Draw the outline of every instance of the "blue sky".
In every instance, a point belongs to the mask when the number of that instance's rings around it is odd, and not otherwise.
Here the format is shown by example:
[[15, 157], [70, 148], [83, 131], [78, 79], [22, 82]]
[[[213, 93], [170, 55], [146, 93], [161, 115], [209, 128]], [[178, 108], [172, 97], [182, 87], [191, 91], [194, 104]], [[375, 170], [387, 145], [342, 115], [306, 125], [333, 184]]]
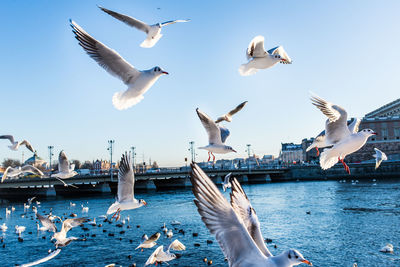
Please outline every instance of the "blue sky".
[[[2, 134], [12, 134], [18, 139], [29, 139], [43, 158], [48, 159], [47, 145], [54, 145], [56, 156], [61, 149], [65, 150], [70, 159], [89, 160], [108, 157], [107, 139], [115, 139], [115, 157], [132, 146], [136, 147], [139, 160], [151, 158], [163, 166], [184, 165], [184, 157], [189, 157], [189, 141], [194, 140], [197, 146], [206, 145], [207, 137], [195, 112], [197, 107], [216, 118], [246, 99], [249, 104], [227, 125], [232, 134], [226, 142], [239, 152], [224, 156], [230, 158], [246, 156], [246, 144], [252, 144], [255, 154], [278, 154], [281, 142], [300, 142], [302, 138], [315, 136], [323, 127], [325, 118], [309, 101], [309, 90], [346, 108], [352, 117], [361, 117], [368, 112], [399, 97], [399, 74], [400, 50], [399, 19], [400, 1], [277, 1], [30, 1], [0, 1], [0, 21], [2, 26], [1, 56]], [[170, 76], [164, 76], [146, 93], [142, 102], [126, 111], [118, 111], [112, 105], [111, 99], [114, 92], [125, 89], [125, 84], [107, 73], [86, 55], [73, 36], [69, 23], [70, 17], [95, 38], [119, 52], [126, 60], [139, 69], [148, 69], [157, 65], [169, 72]], [[239, 76], [237, 69], [245, 61], [245, 51], [251, 39], [257, 35], [265, 35], [267, 49], [281, 44], [293, 60], [293, 65], [278, 65], [249, 77]], [[97, 4], [150, 23], [190, 18], [191, 22], [172, 25], [163, 29], [164, 35], [154, 48], [146, 49], [139, 46], [145, 37], [143, 33], [127, 26], [99, 10]], [[10, 151], [5, 140], [0, 142], [0, 158], [21, 158], [21, 152]], [[207, 152], [198, 149], [198, 160], [207, 160]], [[25, 149], [25, 158], [31, 154]]]

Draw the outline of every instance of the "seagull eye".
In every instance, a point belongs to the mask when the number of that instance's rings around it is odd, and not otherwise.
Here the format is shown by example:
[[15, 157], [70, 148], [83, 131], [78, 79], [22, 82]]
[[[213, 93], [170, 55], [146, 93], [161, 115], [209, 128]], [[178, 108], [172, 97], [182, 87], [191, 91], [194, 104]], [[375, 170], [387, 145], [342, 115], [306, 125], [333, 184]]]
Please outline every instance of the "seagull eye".
[[288, 258], [291, 259], [291, 255], [289, 254], [288, 253]]
[[298, 259], [298, 256], [296, 254], [295, 258]]

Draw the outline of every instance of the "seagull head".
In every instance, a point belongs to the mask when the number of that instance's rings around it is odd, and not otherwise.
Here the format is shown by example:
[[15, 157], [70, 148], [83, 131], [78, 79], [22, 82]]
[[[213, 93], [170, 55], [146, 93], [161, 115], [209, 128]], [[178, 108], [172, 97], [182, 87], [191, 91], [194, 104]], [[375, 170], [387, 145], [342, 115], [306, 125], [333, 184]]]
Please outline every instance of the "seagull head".
[[230, 151], [230, 152], [234, 152], [237, 153], [236, 149], [235, 151], [231, 146], [226, 146], [226, 149]]
[[283, 254], [287, 254], [285, 256], [287, 257], [291, 265], [295, 266], [300, 264], [303, 263], [307, 264], [308, 265], [312, 266], [312, 263], [304, 258], [302, 254], [298, 251], [294, 249], [291, 249], [287, 251]]
[[157, 75], [164, 75], [162, 74], [168, 75], [169, 73], [161, 69], [161, 68], [157, 66], [153, 68], [153, 73]]
[[376, 135], [378, 134], [371, 129], [363, 129], [361, 132], [361, 134], [367, 137], [374, 135]]

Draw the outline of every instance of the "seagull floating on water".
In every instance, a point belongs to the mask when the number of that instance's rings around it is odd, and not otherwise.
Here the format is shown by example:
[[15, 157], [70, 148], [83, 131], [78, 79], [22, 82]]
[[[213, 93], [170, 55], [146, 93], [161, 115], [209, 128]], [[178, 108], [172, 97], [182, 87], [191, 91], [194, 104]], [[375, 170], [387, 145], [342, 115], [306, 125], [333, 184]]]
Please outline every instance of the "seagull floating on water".
[[162, 36], [161, 31], [162, 27], [180, 22], [189, 22], [191, 19], [181, 20], [175, 20], [158, 23], [151, 25], [149, 25], [139, 20], [132, 17], [115, 12], [99, 6], [100, 9], [106, 13], [128, 25], [146, 33], [148, 37], [142, 42], [140, 46], [146, 48], [150, 48], [154, 46], [159, 40]]
[[134, 249], [136, 250], [140, 248], [141, 248], [141, 251], [143, 251], [143, 248], [150, 248], [154, 247], [157, 243], [156, 242], [160, 237], [161, 234], [158, 232], [149, 237], [145, 234], [142, 236], [142, 240], [141, 244], [137, 247]]
[[243, 109], [243, 108], [247, 103], [249, 101], [245, 101], [238, 105], [237, 107], [230, 111], [226, 114], [223, 115], [216, 120], [215, 123], [219, 123], [223, 121], [231, 122], [232, 120], [232, 116], [238, 112]]
[[42, 171], [35, 167], [31, 165], [23, 165], [25, 166], [14, 167], [14, 168], [10, 166], [7, 167], [3, 174], [1, 181], [2, 182], [8, 178], [8, 177], [13, 178], [25, 173], [29, 173], [37, 175], [41, 177], [44, 175]]
[[117, 215], [116, 220], [118, 220], [120, 216], [120, 212], [123, 210], [127, 210], [136, 209], [142, 207], [143, 205], [147, 205], [146, 201], [142, 199], [138, 201], [134, 196], [134, 185], [135, 181], [134, 176], [130, 154], [126, 152], [122, 156], [119, 166], [118, 179], [118, 191], [117, 198], [116, 202], [111, 205], [107, 211], [107, 215], [114, 213], [113, 218]]
[[78, 174], [75, 170], [74, 172], [75, 166], [75, 164], [70, 164], [70, 162], [69, 162], [65, 152], [63, 151], [64, 150], [60, 151], [58, 159], [58, 173], [52, 174], [51, 177], [65, 179], [70, 178], [77, 175]]
[[388, 244], [384, 246], [384, 247], [380, 249], [380, 252], [387, 253], [393, 253], [394, 249], [393, 251], [393, 245], [389, 243]]
[[254, 210], [239, 183], [234, 178], [232, 186], [231, 206], [211, 180], [197, 164], [192, 163], [191, 181], [193, 186], [192, 191], [196, 198], [194, 202], [203, 221], [212, 234], [214, 234], [230, 266], [243, 266], [290, 267], [304, 263], [312, 265], [308, 260], [304, 259], [303, 255], [295, 249], [291, 249], [274, 257], [265, 246], [263, 239], [260, 232], [260, 224]]
[[372, 156], [376, 158], [376, 162], [375, 169], [377, 169], [380, 165], [382, 161], [386, 161], [388, 159], [385, 153], [380, 150], [376, 148], [374, 148], [375, 152], [376, 153]]
[[126, 109], [140, 102], [144, 98], [143, 96], [159, 78], [163, 75], [168, 73], [157, 66], [147, 70], [140, 71], [126, 61], [115, 51], [106, 46], [92, 37], [77, 24], [73, 21], [71, 21], [71, 25], [74, 34], [79, 43], [89, 56], [95, 60], [99, 65], [112, 75], [122, 80], [128, 87], [128, 90], [117, 92], [113, 95], [112, 100], [114, 107], [119, 110]]
[[[331, 148], [325, 149], [320, 156], [320, 165], [323, 170], [329, 169], [339, 161], [342, 163], [346, 171], [350, 174], [350, 169], [344, 161], [344, 158], [348, 155], [357, 151], [364, 145], [369, 137], [376, 134], [372, 129], [364, 129], [358, 132], [357, 131], [359, 122], [355, 122], [354, 128], [347, 127], [347, 113], [344, 109], [337, 105], [332, 104], [317, 96], [311, 97], [312, 102], [322, 113], [328, 117], [325, 130], [326, 134], [326, 138], [325, 143], [330, 145], [333, 144]], [[328, 122], [336, 122], [333, 124]], [[349, 130], [353, 129], [353, 133]]]
[[0, 224], [0, 228], [2, 232], [6, 232], [8, 228], [4, 222], [1, 226]]
[[161, 263], [170, 261], [177, 258], [175, 254], [170, 252], [170, 250], [174, 250], [181, 251], [186, 249], [186, 248], [180, 241], [176, 239], [167, 246], [165, 247], [162, 245], [157, 248], [151, 255], [148, 259], [145, 264], [145, 266], [150, 265], [156, 263]]
[[239, 69], [239, 73], [243, 76], [247, 76], [255, 74], [259, 69], [266, 69], [272, 67], [278, 63], [288, 64], [292, 64], [292, 61], [285, 51], [282, 46], [278, 46], [267, 51], [265, 51], [264, 44], [264, 36], [256, 36], [250, 43], [246, 51], [246, 56], [249, 62], [241, 65]]
[[201, 111], [197, 107], [196, 111], [200, 120], [207, 132], [209, 140], [209, 144], [203, 147], [199, 147], [199, 149], [204, 149], [209, 151], [208, 154], [209, 155], [208, 162], [210, 159], [210, 153], [213, 157], [213, 162], [215, 159], [214, 153], [225, 154], [231, 152], [237, 152], [230, 146], [225, 145], [226, 140], [230, 134], [229, 130], [227, 128], [220, 126], [213, 121], [208, 115]]
[[15, 141], [13, 136], [11, 135], [2, 135], [1, 137], [0, 135], [0, 139], [8, 139], [11, 143], [10, 147], [9, 145], [8, 147], [12, 150], [17, 151], [19, 147], [25, 145], [27, 149], [28, 149], [32, 152], [35, 153], [35, 151], [31, 144], [26, 140], [20, 141], [22, 142]]

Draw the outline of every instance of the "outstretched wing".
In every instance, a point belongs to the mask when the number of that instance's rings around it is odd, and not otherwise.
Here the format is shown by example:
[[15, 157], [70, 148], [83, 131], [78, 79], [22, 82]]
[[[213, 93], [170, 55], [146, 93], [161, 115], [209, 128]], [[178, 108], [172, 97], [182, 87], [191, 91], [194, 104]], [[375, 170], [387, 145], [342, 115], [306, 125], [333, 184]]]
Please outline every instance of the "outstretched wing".
[[131, 201], [133, 200], [134, 196], [134, 181], [135, 183], [130, 154], [126, 152], [122, 155], [121, 160], [119, 165], [118, 180], [118, 202]]
[[148, 259], [145, 264], [145, 266], [154, 264], [157, 260], [157, 256], [162, 250], [163, 252], [163, 247], [162, 245], [158, 247], [157, 248], [153, 253], [152, 253]]
[[158, 232], [149, 237], [147, 241], [149, 242], [153, 242], [157, 241], [160, 237], [160, 233]]
[[25, 145], [27, 149], [28, 149], [32, 152], [35, 153], [35, 151], [33, 147], [27, 140], [23, 140], [20, 144], [20, 146]]
[[222, 144], [220, 128], [208, 115], [201, 111], [197, 108], [196, 111], [200, 120], [202, 123], [207, 132], [209, 139], [209, 144]]
[[223, 143], [225, 143], [226, 139], [229, 137], [230, 133], [230, 132], [227, 128], [220, 126], [218, 126], [220, 131], [221, 137], [222, 144]]
[[70, 21], [73, 32], [75, 34], [75, 38], [79, 41], [79, 45], [85, 50], [88, 55], [92, 58], [102, 67], [108, 72], [112, 75], [122, 80], [127, 85], [132, 82], [135, 81], [140, 74], [140, 71], [139, 71], [121, 57], [116, 51], [111, 49], [95, 39], [91, 36], [78, 25], [74, 21]]
[[349, 125], [348, 127], [350, 132], [353, 133], [357, 133], [359, 130], [359, 128], [361, 121], [359, 118], [355, 118]]
[[38, 219], [42, 224], [43, 226], [47, 228], [51, 231], [53, 232], [57, 232], [57, 229], [55, 225], [51, 220], [46, 217], [42, 216], [38, 213], [36, 213], [36, 215]]
[[282, 58], [281, 59], [280, 63], [287, 64], [292, 64], [292, 60], [291, 59], [281, 45], [276, 47], [269, 50], [268, 51], [269, 54], [274, 55], [278, 55]]
[[264, 47], [264, 37], [262, 36], [255, 36], [257, 37], [253, 38], [248, 47], [246, 51], [246, 55], [247, 59], [261, 57], [265, 57], [267, 54]]
[[232, 186], [231, 188], [232, 192], [230, 193], [231, 203], [232, 207], [236, 213], [242, 220], [247, 229], [248, 232], [254, 241], [257, 246], [266, 257], [271, 257], [272, 255], [271, 253], [265, 245], [264, 240], [261, 233], [259, 221], [255, 211], [250, 202], [246, 194], [237, 179], [233, 178], [231, 182]]
[[149, 33], [150, 27], [149, 25], [139, 20], [132, 17], [115, 12], [107, 9], [100, 6], [98, 6], [101, 10], [115, 18], [125, 23], [130, 26], [142, 31], [146, 33]]
[[70, 218], [65, 220], [62, 225], [62, 231], [68, 232], [71, 228], [78, 226], [88, 221], [88, 218], [84, 217], [80, 218]]
[[192, 163], [191, 181], [193, 186], [192, 191], [196, 198], [194, 202], [203, 221], [212, 234], [214, 234], [225, 256], [228, 260], [230, 266], [238, 266], [248, 259], [256, 263], [266, 262], [267, 259], [258, 248], [249, 234], [243, 223], [215, 185], [205, 173], [201, 169], [197, 164]]
[[243, 109], [243, 108], [248, 102], [249, 101], [244, 101], [235, 108], [228, 113], [231, 117], [232, 116], [238, 112], [242, 109]]
[[13, 167], [9, 166], [8, 166], [4, 172], [1, 180], [1, 183], [3, 183], [3, 182], [7, 177], [9, 170]]
[[164, 26], [165, 26], [179, 22], [189, 22], [190, 20], [191, 19], [187, 19], [185, 20], [177, 20], [167, 21], [159, 24], [163, 27]]
[[21, 171], [26, 173], [27, 172], [39, 175], [39, 176], [43, 176], [44, 175], [42, 171], [35, 167], [31, 165], [26, 165], [21, 168]]
[[65, 173], [69, 173], [70, 169], [70, 164], [67, 157], [65, 152], [62, 149], [59, 154], [59, 160], [58, 158], [59, 163], [58, 166], [59, 172]]
[[7, 139], [12, 143], [10, 144], [14, 144], [15, 140], [14, 142], [14, 137], [11, 135], [2, 135], [1, 137], [0, 135], [0, 139]]
[[174, 250], [181, 251], [186, 249], [186, 246], [183, 244], [177, 239], [175, 240], [168, 245], [167, 251], [172, 250]]

